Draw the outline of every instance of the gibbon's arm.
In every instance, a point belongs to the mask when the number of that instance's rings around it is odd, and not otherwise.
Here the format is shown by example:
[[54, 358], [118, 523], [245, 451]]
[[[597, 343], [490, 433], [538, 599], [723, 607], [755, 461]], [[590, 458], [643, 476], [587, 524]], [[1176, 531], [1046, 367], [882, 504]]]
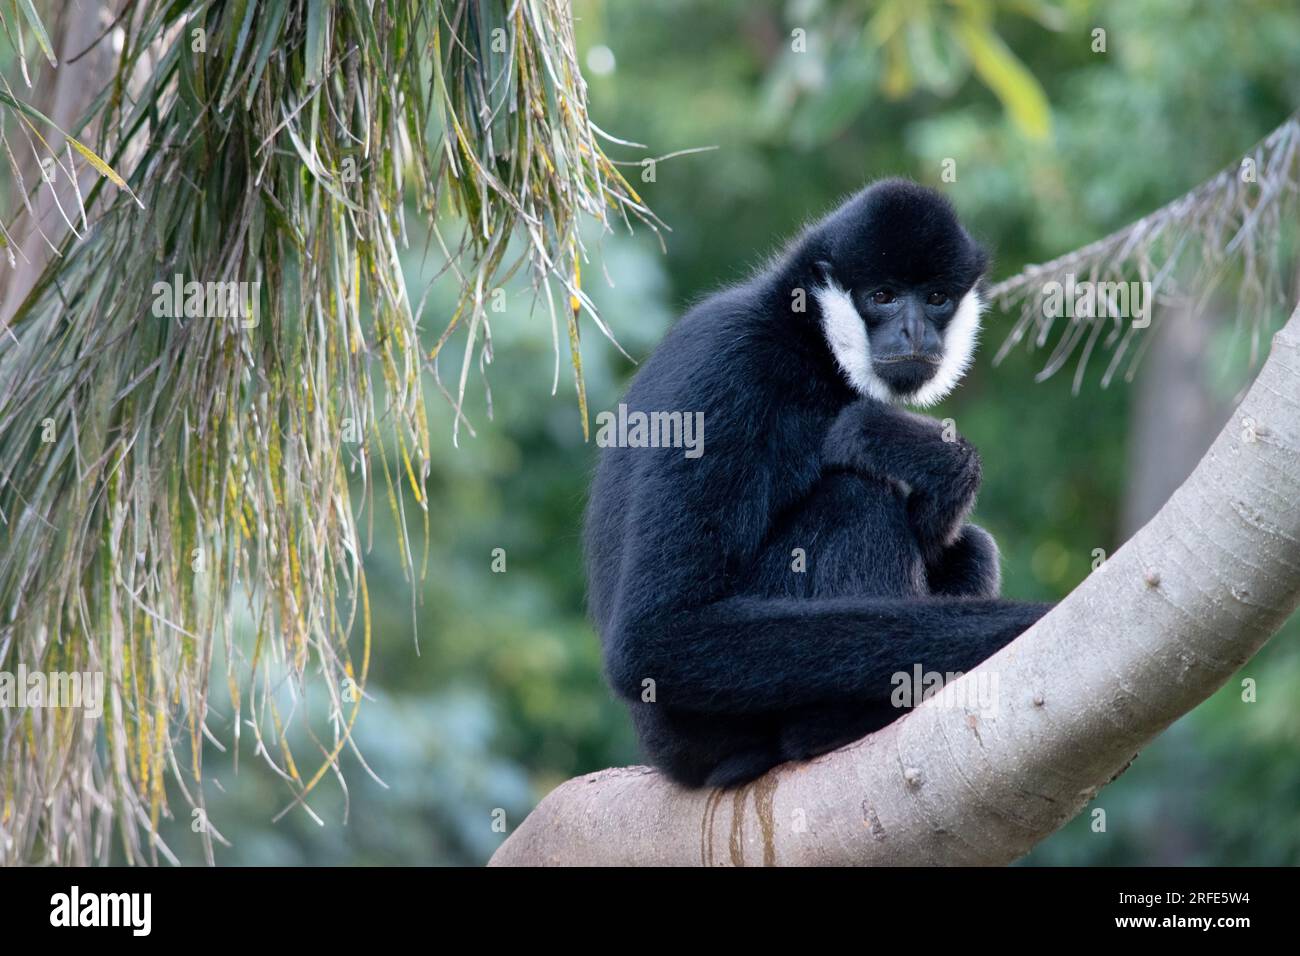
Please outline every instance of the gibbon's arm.
[[940, 564], [944, 550], [955, 542], [974, 503], [981, 479], [981, 464], [977, 449], [958, 434], [949, 441], [944, 439], [940, 421], [871, 399], [863, 399], [845, 407], [831, 427], [823, 445], [823, 457], [828, 467], [842, 467], [904, 483], [909, 488], [908, 515], [928, 567]]
[[965, 671], [1010, 642], [1044, 615], [1052, 605], [987, 599], [931, 598], [836, 598], [819, 600], [737, 597], [664, 618], [625, 624], [609, 636], [607, 670], [614, 690], [633, 700], [643, 692], [643, 680], [654, 679], [658, 702], [687, 710], [739, 715], [786, 709], [804, 704], [886, 700], [892, 688], [891, 676], [916, 664], [941, 672]]
[[676, 403], [676, 407], [706, 407], [710, 435], [708, 451], [694, 461], [670, 454], [627, 456], [627, 465], [637, 469], [628, 483], [625, 518], [619, 531], [618, 567], [608, 618], [597, 621], [603, 634], [619, 632], [623, 624], [670, 617], [689, 607], [703, 607], [737, 593], [779, 515], [805, 498], [821, 476], [817, 450], [828, 423], [826, 418], [803, 414], [798, 408], [782, 407], [774, 395], [758, 391], [755, 404], [742, 407], [732, 395], [709, 406], [688, 396]]

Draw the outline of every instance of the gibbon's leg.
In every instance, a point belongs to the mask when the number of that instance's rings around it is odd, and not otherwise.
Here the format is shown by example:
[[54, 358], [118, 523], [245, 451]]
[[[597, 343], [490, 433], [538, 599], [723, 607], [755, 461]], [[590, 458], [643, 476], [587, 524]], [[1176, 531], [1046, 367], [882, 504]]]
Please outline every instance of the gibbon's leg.
[[[955, 542], [943, 551], [937, 566], [922, 570], [920, 552], [909, 526], [905, 496], [885, 482], [846, 472], [834, 472], [824, 477], [809, 500], [782, 524], [764, 567], [767, 594], [812, 597], [931, 594], [995, 598], [1000, 588], [998, 553], [993, 537], [976, 525], [965, 525]], [[798, 708], [777, 716], [776, 755], [766, 747], [743, 750], [720, 762], [711, 777], [715, 782], [744, 783], [783, 761], [810, 759], [857, 740], [893, 722], [906, 712], [886, 697], [850, 704], [822, 704]], [[799, 541], [806, 542], [807, 566], [802, 587], [788, 557]], [[898, 670], [911, 676], [912, 662], [899, 660]]]
[[904, 709], [894, 707], [888, 699], [863, 702], [855, 705], [821, 705], [790, 712], [782, 722], [778, 738], [782, 761], [809, 759], [853, 742], [890, 724], [905, 713]]
[[[834, 471], [824, 475], [808, 499], [779, 520], [746, 592], [762, 596], [812, 599], [857, 596], [908, 597], [926, 593], [925, 569], [909, 523], [905, 496], [891, 482], [846, 471]], [[844, 705], [822, 704], [794, 708], [731, 725], [714, 717], [693, 728], [683, 763], [710, 764], [703, 776], [705, 785], [725, 788], [749, 782], [782, 762], [814, 756], [853, 741], [897, 719], [902, 714], [885, 699]], [[678, 719], [673, 738], [678, 741], [687, 721]]]
[[921, 553], [910, 526], [905, 495], [890, 481], [847, 471], [832, 471], [824, 475], [806, 500], [779, 519], [753, 568], [744, 593], [770, 597], [823, 598], [858, 596], [901, 597], [924, 595], [928, 591]]
[[[987, 599], [930, 594], [910, 497], [894, 482], [857, 471], [830, 469], [799, 505], [778, 516], [759, 554], [730, 598], [665, 619], [637, 618], [613, 632], [607, 670], [612, 686], [629, 703], [647, 759], [686, 786], [730, 787], [747, 783], [779, 764], [824, 753], [887, 725], [907, 711], [891, 704], [897, 673], [911, 674], [918, 663], [928, 671], [967, 671], [1038, 620], [1048, 607]], [[654, 678], [655, 701], [645, 700], [646, 677]], [[803, 569], [792, 551], [803, 548]]]
[[[908, 708], [895, 707], [890, 699], [876, 699], [852, 705], [839, 704], [816, 706], [788, 713], [780, 724], [779, 747], [783, 761], [808, 759], [841, 747], [878, 730], [904, 715]], [[992, 536], [978, 525], [966, 524], [953, 544], [943, 551], [937, 564], [926, 569], [930, 594], [955, 598], [996, 598], [1000, 592], [1000, 566], [998, 549]], [[922, 661], [899, 661], [898, 671], [912, 679], [912, 666]], [[919, 697], [919, 688], [913, 688], [913, 693]]]
[[[770, 560], [785, 560], [783, 585], [801, 577], [784, 591], [772, 590], [765, 593], [809, 597], [878, 596], [912, 596], [926, 593], [925, 567], [909, 521], [906, 495], [893, 483], [848, 471], [833, 471], [823, 477], [810, 499], [782, 525], [778, 540], [769, 551]], [[736, 783], [750, 779], [780, 762], [808, 759], [852, 742], [896, 720], [902, 713], [885, 698], [846, 704], [820, 704], [793, 709], [777, 716], [776, 757], [751, 777], [737, 776]], [[805, 575], [790, 573], [790, 552], [796, 547], [805, 547], [808, 567]], [[734, 772], [750, 768], [732, 765]]]
[[[824, 475], [809, 497], [779, 519], [742, 592], [756, 596], [812, 599], [864, 595], [903, 597], [926, 593], [925, 568], [909, 524], [905, 498], [891, 482], [846, 471], [835, 471]], [[885, 703], [844, 706], [824, 705], [734, 717], [722, 714], [698, 714], [644, 701], [632, 704], [633, 718], [649, 759], [688, 786], [728, 787], [746, 783], [786, 760], [831, 750], [895, 719], [899, 714]]]
[[783, 760], [778, 745], [778, 725], [773, 716], [755, 714], [739, 717], [677, 710], [644, 698], [629, 703], [630, 712], [646, 758], [677, 782], [691, 787], [710, 786], [726, 787], [753, 779]]
[[1001, 580], [999, 552], [995, 541], [989, 533], [975, 524], [966, 524], [953, 544], [943, 551], [938, 562], [926, 569], [930, 594], [958, 597], [991, 598], [999, 596]]

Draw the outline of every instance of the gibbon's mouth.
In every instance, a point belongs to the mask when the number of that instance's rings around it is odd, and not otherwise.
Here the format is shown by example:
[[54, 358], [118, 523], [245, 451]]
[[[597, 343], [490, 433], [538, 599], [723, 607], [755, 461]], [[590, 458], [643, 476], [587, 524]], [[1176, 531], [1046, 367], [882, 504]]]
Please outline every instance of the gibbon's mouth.
[[941, 362], [938, 358], [922, 353], [895, 355], [874, 359], [873, 364], [876, 376], [896, 396], [907, 396], [915, 393], [929, 382], [938, 374]]
[[875, 365], [894, 365], [919, 364], [938, 366], [941, 362], [941, 356], [926, 353], [910, 353], [876, 358], [872, 359]]

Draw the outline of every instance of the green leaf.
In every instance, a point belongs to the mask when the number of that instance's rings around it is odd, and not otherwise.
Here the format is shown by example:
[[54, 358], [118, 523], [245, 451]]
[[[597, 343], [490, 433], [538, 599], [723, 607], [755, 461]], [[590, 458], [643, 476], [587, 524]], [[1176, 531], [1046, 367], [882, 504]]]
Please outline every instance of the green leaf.
[[30, 123], [30, 119], [37, 119], [52, 127], [65, 137], [69, 144], [75, 149], [99, 172], [117, 186], [126, 190], [143, 209], [143, 205], [119, 174], [105, 161], [88, 147], [59, 126], [38, 110], [14, 98], [0, 90], [0, 102], [15, 109], [29, 119], [29, 127], [48, 149], [48, 144]]
[[50, 64], [57, 67], [58, 63], [49, 37], [31, 0], [18, 0], [18, 8], [20, 9], [36, 37], [37, 42]]
[[237, 35], [233, 54], [227, 68], [227, 77], [219, 100], [218, 111], [223, 111], [228, 103], [239, 72], [238, 67], [243, 55], [247, 42], [250, 29], [257, 11], [257, 3], [252, 0], [245, 0], [245, 4]]
[[244, 101], [245, 109], [250, 107], [267, 64], [279, 40], [287, 9], [286, 0], [278, 0], [270, 15], [263, 22], [261, 36], [257, 44], [253, 69], [248, 82]]
[[323, 70], [326, 36], [328, 26], [324, 0], [309, 0], [307, 14], [307, 35], [305, 53], [306, 74], [305, 81], [310, 86], [316, 85], [320, 80]]
[[953, 24], [953, 32], [965, 50], [976, 73], [998, 98], [1015, 125], [1031, 139], [1044, 141], [1051, 133], [1050, 107], [1045, 93], [1035, 77], [1004, 43], [988, 24], [964, 18]]
[[107, 163], [88, 147], [73, 137], [68, 136], [69, 143], [99, 172], [120, 188], [128, 189], [127, 184]]

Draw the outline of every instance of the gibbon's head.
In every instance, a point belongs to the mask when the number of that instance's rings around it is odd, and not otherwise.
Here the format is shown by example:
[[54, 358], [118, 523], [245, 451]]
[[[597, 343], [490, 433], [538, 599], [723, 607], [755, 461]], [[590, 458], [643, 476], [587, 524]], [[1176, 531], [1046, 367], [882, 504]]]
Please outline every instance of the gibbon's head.
[[851, 385], [860, 393], [880, 400], [926, 406], [938, 402], [954, 388], [972, 361], [984, 303], [976, 287], [987, 266], [987, 255], [962, 226], [945, 196], [903, 179], [879, 181], [852, 197], [814, 230], [815, 269], [818, 279], [813, 291], [820, 308], [822, 328], [832, 354]]

